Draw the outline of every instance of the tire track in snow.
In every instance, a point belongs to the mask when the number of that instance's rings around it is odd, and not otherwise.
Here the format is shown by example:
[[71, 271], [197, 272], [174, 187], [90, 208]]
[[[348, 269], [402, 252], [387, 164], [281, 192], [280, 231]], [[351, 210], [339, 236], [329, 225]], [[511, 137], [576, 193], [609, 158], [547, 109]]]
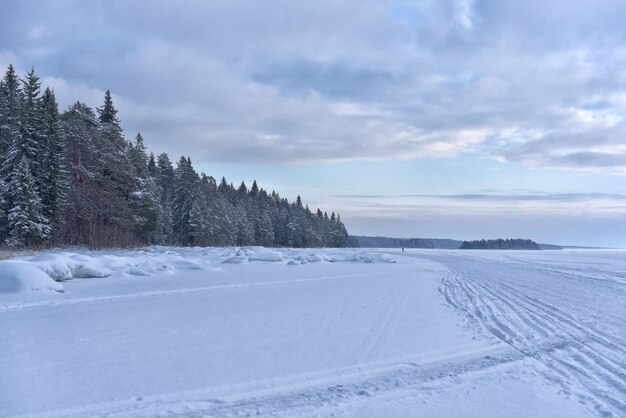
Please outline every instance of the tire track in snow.
[[[570, 312], [527, 294], [514, 285], [516, 279], [504, 282], [501, 269], [490, 270], [489, 262], [474, 261], [470, 263], [449, 257], [435, 257], [451, 271], [442, 278], [440, 291], [449, 304], [465, 314], [471, 325], [487, 331], [491, 335], [545, 365], [550, 373], [543, 373], [547, 379], [561, 385], [565, 392], [592, 407], [600, 416], [623, 416], [626, 412], [626, 350], [621, 345], [614, 342], [615, 337], [587, 325]], [[563, 346], [555, 351], [544, 352], [538, 342], [551, 337], [563, 341]], [[525, 268], [520, 265], [516, 265], [517, 274]]]

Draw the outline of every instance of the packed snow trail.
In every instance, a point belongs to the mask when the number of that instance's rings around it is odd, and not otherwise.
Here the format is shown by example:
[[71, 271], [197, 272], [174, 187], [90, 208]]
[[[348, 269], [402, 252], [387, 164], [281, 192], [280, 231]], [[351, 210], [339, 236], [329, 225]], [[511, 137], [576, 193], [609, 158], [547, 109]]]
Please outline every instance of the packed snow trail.
[[[600, 416], [626, 416], [626, 348], [624, 339], [626, 306], [626, 284], [622, 270], [608, 264], [583, 267], [572, 261], [567, 265], [556, 266], [512, 257], [501, 258], [490, 254], [483, 257], [458, 253], [442, 254], [425, 256], [441, 263], [450, 270], [442, 279], [440, 291], [450, 304], [465, 314], [471, 325], [484, 331], [545, 366], [542, 370], [545, 378], [561, 386], [565, 393], [592, 407]], [[546, 341], [559, 341], [557, 349], [543, 350]], [[602, 321], [590, 320], [590, 310]]]

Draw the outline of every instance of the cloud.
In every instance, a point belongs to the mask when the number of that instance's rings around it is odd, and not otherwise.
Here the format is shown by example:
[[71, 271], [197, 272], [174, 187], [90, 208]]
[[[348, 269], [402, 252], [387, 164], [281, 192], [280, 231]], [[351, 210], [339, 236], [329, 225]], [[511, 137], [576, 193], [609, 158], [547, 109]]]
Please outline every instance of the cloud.
[[493, 192], [489, 193], [444, 194], [405, 194], [391, 195], [369, 194], [349, 194], [335, 195], [335, 197], [341, 198], [364, 199], [390, 199], [421, 198], [451, 200], [456, 201], [491, 202], [495, 201], [504, 202], [538, 201], [557, 202], [578, 202], [598, 200], [605, 200], [626, 201], [626, 194], [612, 193], [597, 193], [593, 192], [583, 193], [558, 193], [536, 192], [514, 193], [500, 193]]
[[457, 155], [467, 153], [534, 166], [626, 171], [626, 126], [620, 117], [626, 112], [626, 30], [620, 17], [626, 15], [626, 3], [609, 0], [548, 3], [535, 0], [516, 2], [457, 0], [426, 1], [392, 0], [293, 2], [277, 0], [266, 2], [137, 1], [53, 2], [6, 0], [0, 18], [0, 64], [15, 63], [22, 71], [34, 65], [47, 83], [54, 87], [64, 107], [78, 98], [94, 106], [104, 89], [111, 88], [128, 136], [140, 130], [155, 151], [194, 154], [195, 162], [270, 162], [337, 161], [360, 159], [390, 159]]

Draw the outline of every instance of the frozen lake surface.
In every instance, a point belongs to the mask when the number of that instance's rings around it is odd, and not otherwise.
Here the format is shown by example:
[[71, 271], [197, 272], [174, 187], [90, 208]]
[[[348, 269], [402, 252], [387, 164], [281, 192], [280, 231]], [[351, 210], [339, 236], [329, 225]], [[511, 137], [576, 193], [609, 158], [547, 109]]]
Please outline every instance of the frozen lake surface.
[[249, 248], [176, 248], [152, 247], [144, 250], [99, 252], [79, 251], [52, 251], [0, 261], [0, 416], [142, 416], [352, 416], [356, 417], [405, 416], [471, 417], [532, 416], [626, 416], [626, 251], [477, 251], [326, 249], [304, 250]]

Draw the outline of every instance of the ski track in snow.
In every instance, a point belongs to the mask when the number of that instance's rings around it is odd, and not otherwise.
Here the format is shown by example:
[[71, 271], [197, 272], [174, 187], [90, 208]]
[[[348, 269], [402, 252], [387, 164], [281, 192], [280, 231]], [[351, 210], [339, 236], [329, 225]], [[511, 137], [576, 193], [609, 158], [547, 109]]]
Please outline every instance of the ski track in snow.
[[[624, 416], [626, 412], [626, 349], [623, 344], [623, 336], [609, 333], [601, 329], [602, 324], [589, 325], [572, 313], [567, 311], [567, 306], [559, 306], [542, 300], [523, 290], [520, 281], [515, 280], [524, 269], [573, 277], [577, 280], [595, 281], [599, 270], [592, 270], [591, 278], [585, 274], [586, 270], [580, 269], [575, 276], [552, 267], [502, 263], [495, 269], [486, 262], [469, 261], [453, 257], [433, 257], [451, 270], [441, 280], [440, 291], [449, 303], [464, 314], [471, 324], [546, 366], [545, 378], [561, 386], [566, 394], [574, 396], [581, 402], [592, 406], [600, 416]], [[542, 343], [547, 338], [563, 341], [563, 345], [554, 350], [543, 350]], [[603, 285], [609, 284], [624, 291], [624, 283], [605, 277], [600, 279]], [[608, 277], [620, 277], [609, 272]], [[511, 275], [501, 274], [508, 269]], [[567, 287], [561, 287], [562, 291], [567, 292]]]
[[364, 342], [358, 350], [355, 357], [362, 363], [365, 363], [372, 360], [375, 355], [377, 349], [383, 340], [390, 325], [395, 312], [398, 305], [411, 297], [417, 285], [416, 285], [407, 292], [394, 299], [391, 303], [386, 313], [381, 318], [379, 322], [372, 328], [368, 338]]
[[[267, 416], [286, 416], [299, 415], [299, 411], [309, 408], [315, 410], [321, 406], [345, 404], [352, 401], [384, 395], [389, 392], [408, 389], [428, 391], [442, 385], [450, 385], [459, 377], [474, 377], [495, 369], [510, 367], [524, 361], [527, 356], [505, 344], [495, 344], [486, 348], [477, 344], [476, 347], [468, 346], [452, 347], [448, 350], [411, 357], [388, 359], [384, 362], [365, 363], [353, 368], [328, 371], [319, 374], [292, 376], [282, 384], [275, 380], [271, 383], [259, 382], [250, 382], [243, 387], [212, 388], [188, 392], [163, 395], [57, 411], [44, 415], [50, 417], [95, 416], [118, 417], [180, 416], [185, 417], [234, 417], [258, 415]], [[564, 343], [545, 341], [540, 348], [547, 353], [561, 348]]]
[[279, 285], [284, 285], [342, 279], [372, 276], [381, 274], [379, 273], [363, 273], [359, 274], [353, 274], [330, 276], [325, 276], [301, 279], [276, 280], [246, 283], [228, 284], [224, 284], [201, 287], [174, 289], [159, 291], [152, 291], [97, 297], [74, 298], [58, 301], [41, 301], [26, 303], [6, 304], [0, 305], [0, 312], [41, 307], [51, 307], [87, 303], [135, 299], [163, 296], [178, 294], [195, 293], [252, 287]]

